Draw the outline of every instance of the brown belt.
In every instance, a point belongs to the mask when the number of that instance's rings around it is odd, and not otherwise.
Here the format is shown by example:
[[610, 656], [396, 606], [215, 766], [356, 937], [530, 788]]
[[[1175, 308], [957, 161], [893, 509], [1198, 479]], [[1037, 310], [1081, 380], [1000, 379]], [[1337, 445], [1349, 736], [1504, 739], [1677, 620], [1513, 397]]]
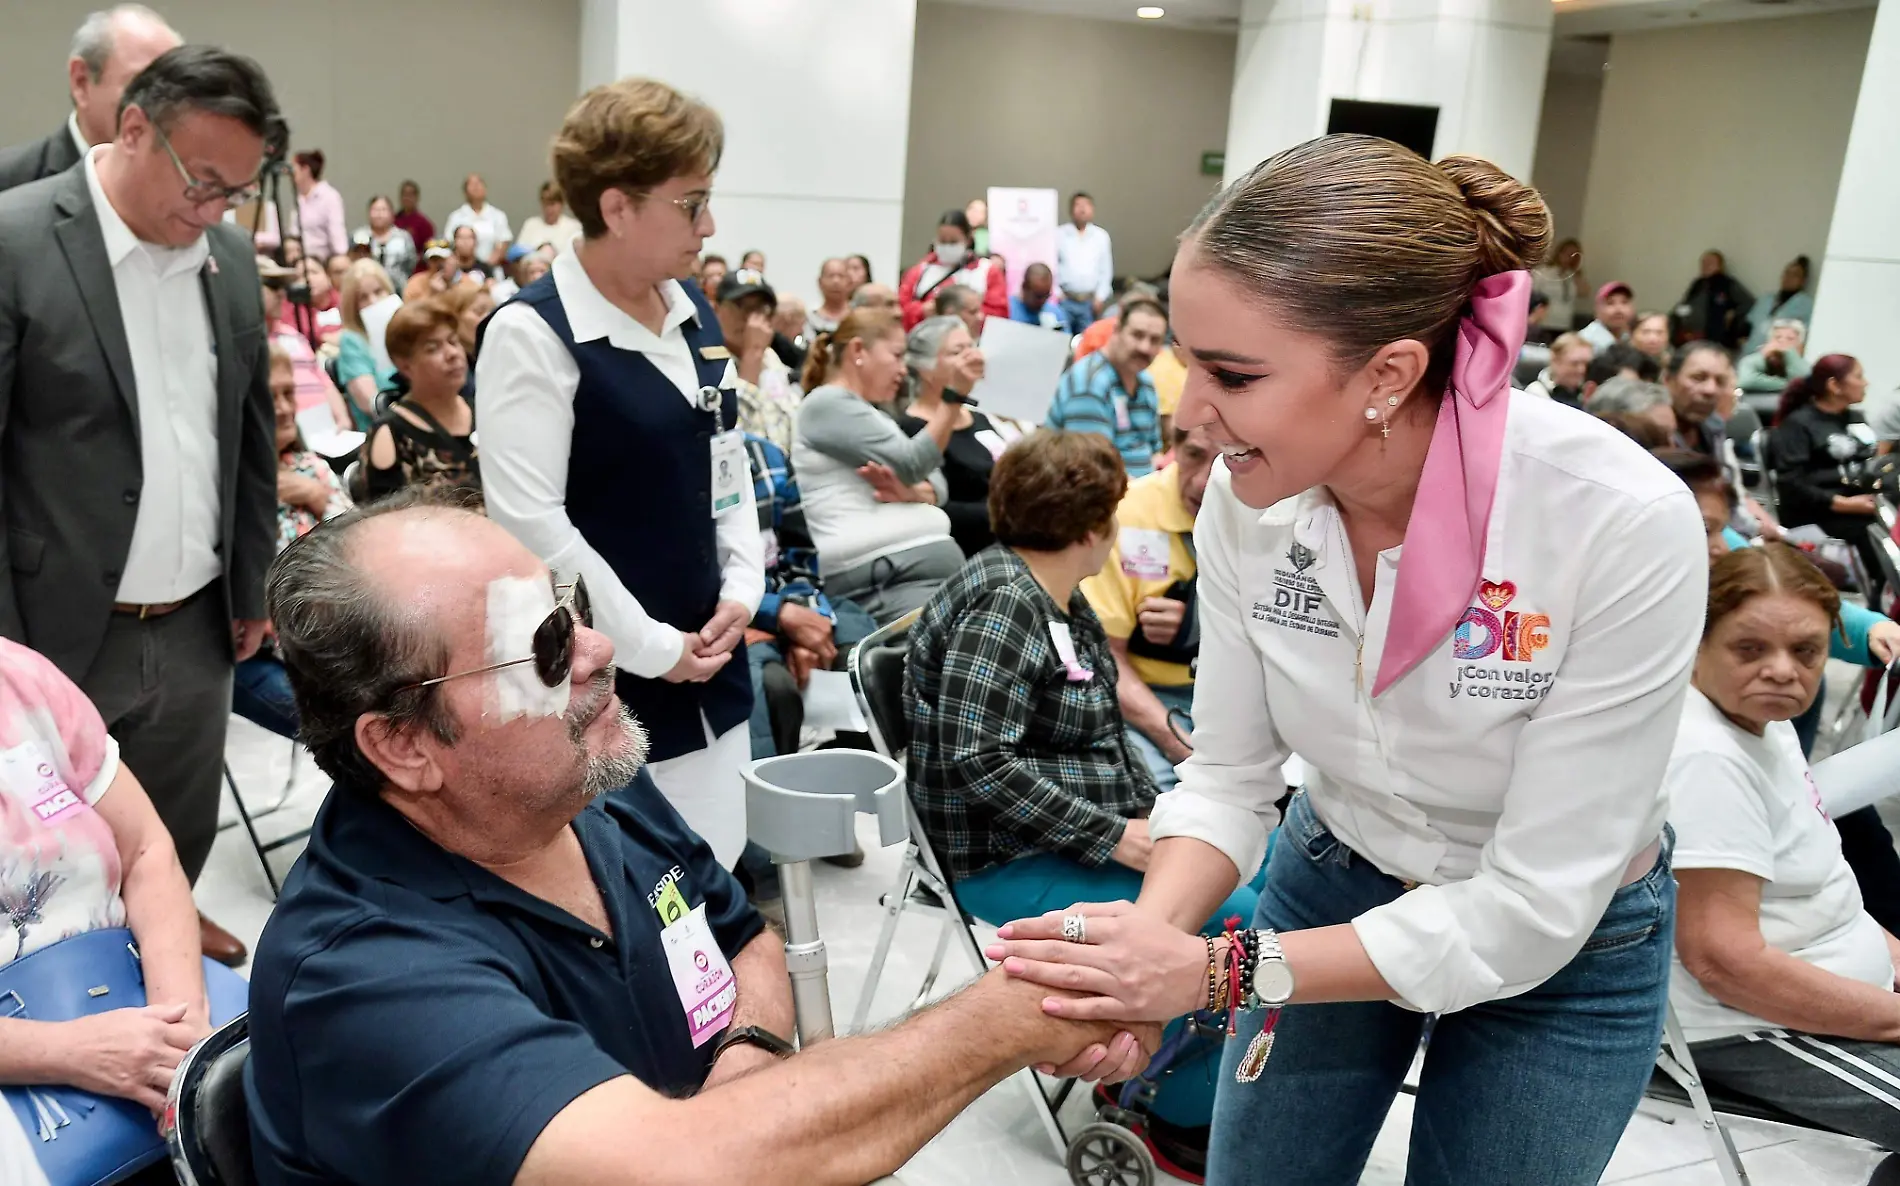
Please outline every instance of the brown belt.
[[141, 620], [166, 616], [185, 606], [192, 599], [188, 598], [172, 602], [147, 604], [114, 603], [113, 612], [134, 616]]

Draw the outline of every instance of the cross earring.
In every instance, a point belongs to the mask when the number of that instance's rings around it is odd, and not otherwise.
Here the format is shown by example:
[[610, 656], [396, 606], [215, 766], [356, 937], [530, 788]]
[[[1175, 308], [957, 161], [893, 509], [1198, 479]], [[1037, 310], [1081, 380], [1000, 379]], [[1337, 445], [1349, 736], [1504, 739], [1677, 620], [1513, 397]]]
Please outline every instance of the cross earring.
[[[1389, 415], [1389, 411], [1386, 420], [1382, 423], [1381, 428], [1382, 438], [1389, 439], [1390, 433], [1390, 424]], [[1399, 397], [1395, 394], [1388, 397], [1388, 408], [1396, 408], [1399, 402]]]

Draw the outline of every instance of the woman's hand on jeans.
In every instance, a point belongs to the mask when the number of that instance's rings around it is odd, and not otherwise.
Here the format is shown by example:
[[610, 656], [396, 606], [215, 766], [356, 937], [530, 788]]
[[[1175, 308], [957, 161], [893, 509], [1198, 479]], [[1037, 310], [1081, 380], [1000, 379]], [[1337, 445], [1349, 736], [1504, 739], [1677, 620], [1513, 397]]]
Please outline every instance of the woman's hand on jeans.
[[[1084, 994], [1081, 998], [1051, 996], [1042, 1003], [1046, 1013], [1067, 1019], [1167, 1022], [1200, 1006], [1206, 999], [1207, 953], [1205, 941], [1130, 903], [1084, 903], [1029, 919], [1014, 921], [999, 929], [999, 941], [985, 950], [989, 959], [999, 961], [1008, 975], [1046, 987]], [[1068, 942], [1061, 937], [1064, 914], [1085, 915], [1087, 943]]]

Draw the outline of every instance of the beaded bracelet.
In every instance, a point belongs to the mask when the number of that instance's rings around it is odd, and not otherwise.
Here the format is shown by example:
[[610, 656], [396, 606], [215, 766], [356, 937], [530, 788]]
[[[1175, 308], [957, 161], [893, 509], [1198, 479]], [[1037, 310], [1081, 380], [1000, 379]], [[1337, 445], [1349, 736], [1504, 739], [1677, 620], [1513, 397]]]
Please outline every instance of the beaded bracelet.
[[1220, 1004], [1222, 978], [1220, 974], [1221, 964], [1221, 956], [1214, 937], [1206, 937], [1207, 965], [1207, 994], [1205, 1008], [1208, 1012], [1218, 1011]]

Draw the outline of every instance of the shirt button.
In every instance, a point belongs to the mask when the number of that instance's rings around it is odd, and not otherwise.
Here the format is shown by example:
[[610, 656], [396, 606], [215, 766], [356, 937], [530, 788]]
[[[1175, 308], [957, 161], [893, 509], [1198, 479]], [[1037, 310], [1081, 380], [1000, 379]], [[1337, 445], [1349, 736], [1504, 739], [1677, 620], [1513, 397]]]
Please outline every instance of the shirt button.
[[108, 585], [116, 585], [119, 581], [121, 573], [116, 570], [109, 570], [102, 574], [104, 583]]
[[590, 947], [594, 949], [601, 949], [604, 945], [604, 940], [599, 937], [590, 937], [588, 941]]
[[139, 492], [136, 490], [126, 490], [123, 495], [123, 500], [126, 505], [136, 505], [139, 499]]

